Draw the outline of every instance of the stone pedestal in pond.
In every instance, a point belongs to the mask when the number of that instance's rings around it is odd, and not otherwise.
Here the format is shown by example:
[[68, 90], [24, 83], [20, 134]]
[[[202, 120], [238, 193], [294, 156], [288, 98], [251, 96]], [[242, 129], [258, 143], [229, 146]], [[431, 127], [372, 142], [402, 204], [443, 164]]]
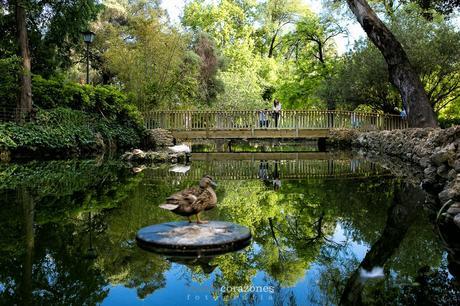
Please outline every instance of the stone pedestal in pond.
[[169, 255], [190, 256], [197, 255], [213, 255], [220, 254], [241, 249], [250, 244], [251, 236], [249, 229], [243, 226], [228, 222], [218, 221], [211, 221], [205, 224], [200, 224], [184, 222], [172, 222], [148, 226], [139, 230], [136, 237], [136, 241], [141, 248], [158, 253]]

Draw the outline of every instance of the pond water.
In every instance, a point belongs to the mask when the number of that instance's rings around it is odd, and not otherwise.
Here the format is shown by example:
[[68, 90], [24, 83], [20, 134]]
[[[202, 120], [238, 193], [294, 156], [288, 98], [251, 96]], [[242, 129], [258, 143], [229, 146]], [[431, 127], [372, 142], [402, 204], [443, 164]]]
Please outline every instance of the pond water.
[[[167, 165], [149, 167], [136, 174], [125, 164], [115, 160], [103, 161], [97, 160], [53, 161], [0, 165], [0, 304], [11, 305], [322, 305], [336, 305], [341, 299], [345, 303], [392, 304], [414, 305], [422, 303], [452, 304], [459, 296], [447, 268], [446, 252], [433, 224], [433, 214], [423, 209], [424, 193], [374, 163], [312, 152], [296, 153], [272, 152], [268, 154], [256, 150], [246, 154], [202, 153], [195, 155], [190, 165], [173, 168]], [[214, 257], [188, 258], [169, 258], [144, 251], [136, 245], [135, 236], [138, 230], [147, 225], [184, 219], [158, 207], [168, 195], [194, 185], [204, 173], [213, 175], [217, 182], [218, 207], [202, 215], [205, 219], [230, 221], [249, 227], [253, 234], [252, 244], [243, 250]], [[367, 269], [384, 267], [382, 276], [374, 278], [361, 277], [360, 264]]]

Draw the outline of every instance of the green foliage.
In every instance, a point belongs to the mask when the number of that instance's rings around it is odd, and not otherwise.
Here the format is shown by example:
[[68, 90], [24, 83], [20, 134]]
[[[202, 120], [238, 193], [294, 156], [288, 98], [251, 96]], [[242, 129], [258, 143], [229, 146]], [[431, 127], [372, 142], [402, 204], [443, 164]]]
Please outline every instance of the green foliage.
[[448, 128], [456, 125], [460, 125], [460, 115], [459, 117], [453, 118], [442, 118], [444, 117], [438, 118], [439, 123], [441, 128]]
[[57, 108], [52, 110], [39, 110], [34, 121], [19, 125], [15, 123], [6, 123], [0, 124], [0, 146], [13, 150], [22, 150], [36, 152], [40, 154], [53, 152], [63, 154], [73, 154], [82, 151], [87, 151], [92, 152], [101, 150], [100, 143], [102, 139], [110, 143], [114, 142], [121, 148], [136, 146], [140, 144], [140, 130], [134, 125], [124, 123], [107, 118], [101, 118], [100, 116], [66, 108]]
[[[92, 0], [59, 1], [55, 0], [47, 1], [40, 1], [24, 0], [20, 2], [25, 6], [28, 21], [27, 26], [30, 49], [32, 61], [32, 73], [41, 74], [48, 77], [56, 73], [58, 69], [67, 69], [79, 58], [75, 58], [75, 50], [79, 57], [83, 48], [81, 31], [86, 30], [90, 22], [95, 19], [100, 8], [98, 1]], [[0, 16], [0, 57], [8, 56], [17, 52], [16, 37], [15, 8], [14, 6], [17, 1], [8, 1], [4, 4], [6, 9], [1, 11]]]
[[457, 98], [446, 106], [446, 107], [439, 112], [438, 120], [440, 125], [442, 128], [446, 128], [450, 127], [454, 125], [460, 125], [460, 98]]
[[248, 109], [261, 109], [267, 106], [262, 99], [263, 90], [258, 81], [257, 75], [254, 74], [250, 69], [245, 72], [230, 72], [228, 71], [220, 73], [219, 78], [224, 84], [226, 90], [217, 96], [217, 101], [215, 107], [221, 110]]
[[198, 57], [200, 65], [200, 73], [198, 78], [199, 84], [198, 95], [199, 93], [199, 99], [206, 102], [208, 107], [215, 101], [218, 94], [223, 91], [223, 82], [217, 78], [217, 74], [223, 65], [223, 60], [218, 51], [213, 39], [204, 33], [200, 33], [197, 38], [194, 44], [194, 52], [189, 52]]
[[[6, 284], [7, 291], [0, 292], [1, 301], [10, 304], [24, 304], [24, 291], [20, 289], [23, 283], [32, 284], [34, 290], [41, 290], [46, 287], [40, 295], [31, 295], [33, 305], [94, 305], [100, 303], [108, 294], [106, 287], [108, 283], [101, 272], [86, 256], [91, 245], [88, 241], [88, 231], [95, 231], [101, 224], [96, 212], [113, 209], [125, 200], [139, 183], [139, 178], [130, 176], [128, 172], [119, 162], [91, 160], [79, 161], [64, 161], [36, 162], [24, 164], [0, 165], [0, 191], [2, 202], [1, 229], [0, 274], [1, 281], [15, 280]], [[24, 229], [30, 224], [34, 229], [30, 236], [24, 235]], [[33, 268], [34, 273], [29, 273], [30, 277], [24, 277], [23, 270]], [[92, 211], [93, 217], [90, 225], [87, 211]], [[23, 209], [30, 203], [32, 210], [28, 213]], [[25, 263], [27, 257], [30, 265]], [[29, 203], [23, 199], [31, 199]], [[19, 265], [24, 269], [16, 269]]]
[[[0, 147], [11, 149], [54, 152], [68, 150], [69, 155], [81, 150], [97, 151], [101, 149], [98, 144], [98, 132], [104, 140], [109, 141], [108, 146], [112, 142], [123, 148], [138, 145], [143, 134], [142, 117], [136, 106], [130, 104], [126, 96], [114, 87], [98, 85], [99, 86], [82, 85], [58, 79], [47, 80], [39, 76], [33, 76], [33, 98], [34, 106], [39, 109], [35, 121], [22, 125], [18, 125], [14, 123], [4, 123], [0, 125]], [[6, 90], [2, 106], [10, 108], [15, 106], [14, 87], [14, 69], [9, 69], [4, 76], [5, 83], [1, 86]], [[14, 58], [9, 58], [8, 67], [14, 63]], [[2, 59], [2, 63], [7, 61]]]
[[[388, 82], [382, 82], [382, 78], [387, 78], [388, 73], [386, 65], [378, 50], [370, 44], [366, 42], [361, 42], [361, 44], [357, 44], [354, 52], [346, 55], [336, 66], [336, 74], [334, 78], [327, 83], [332, 88], [333, 96], [340, 108], [345, 108], [351, 110], [355, 109], [359, 105], [369, 105], [373, 111], [382, 110], [385, 112], [394, 112], [394, 108], [400, 106], [400, 98], [394, 87]], [[361, 47], [363, 43], [367, 47]]]
[[15, 106], [18, 91], [19, 87], [18, 83], [20, 64], [20, 58], [16, 56], [13, 56], [5, 58], [0, 58], [0, 107], [4, 106], [11, 105]]
[[4, 148], [13, 149], [17, 148], [18, 145], [16, 143], [10, 136], [3, 132], [1, 133], [0, 134], [0, 148]]
[[194, 33], [203, 31], [213, 38], [226, 60], [226, 66], [218, 76], [224, 85], [224, 92], [217, 96], [217, 101], [213, 106], [219, 109], [242, 109], [264, 108], [264, 101], [271, 100], [275, 97], [280, 99], [284, 108], [325, 108], [324, 100], [319, 94], [319, 88], [323, 80], [329, 76], [335, 54], [332, 38], [339, 34], [332, 20], [321, 21], [299, 0], [274, 0], [257, 3], [253, 1], [229, 1], [225, 0], [208, 3], [197, 0], [187, 4], [184, 10], [183, 24]]
[[[65, 107], [90, 113], [100, 115], [109, 120], [115, 120], [122, 124], [127, 124], [139, 129], [142, 124], [142, 120], [141, 115], [136, 106], [132, 105], [128, 97], [114, 86], [102, 85], [93, 86], [89, 85], [83, 85], [57, 78], [49, 79], [45, 79], [39, 75], [34, 75], [32, 80], [33, 102], [34, 106], [41, 108], [48, 109], [59, 107]], [[16, 106], [17, 92], [17, 73], [19, 68], [17, 57], [11, 57], [4, 59], [0, 59], [0, 107], [4, 107], [10, 109]]]
[[[135, 289], [139, 298], [146, 298], [168, 285], [169, 275], [178, 275], [180, 281], [199, 286], [199, 282], [209, 282], [209, 293], [226, 301], [242, 296], [235, 292], [221, 292], [221, 286], [245, 287], [260, 282], [282, 288], [285, 292], [305, 279], [319, 281], [311, 283], [312, 290], [323, 301], [337, 302], [349, 275], [360, 263], [354, 252], [361, 253], [379, 239], [388, 220], [386, 211], [394, 198], [398, 180], [383, 177], [310, 179], [306, 180], [285, 180], [277, 192], [260, 180], [221, 180], [217, 190], [219, 202], [217, 208], [206, 213], [206, 218], [230, 221], [250, 227], [254, 243], [244, 250], [211, 258], [206, 257], [190, 259], [167, 258], [142, 251], [133, 240], [138, 229], [147, 225], [184, 219], [157, 207], [166, 197], [173, 193], [196, 184], [185, 176], [161, 180], [151, 178], [151, 168], [135, 176], [118, 161], [71, 160], [0, 165], [0, 222], [0, 280], [8, 290], [0, 291], [0, 297], [15, 304], [23, 292], [14, 283], [27, 280], [18, 265], [24, 268], [31, 244], [27, 244], [23, 229], [29, 226], [34, 228], [33, 260], [34, 272], [30, 274], [33, 290], [52, 289], [43, 296], [34, 296], [35, 305], [45, 300], [52, 304], [65, 298], [67, 304], [99, 304], [109, 294], [103, 289], [109, 286], [122, 286]], [[413, 296], [397, 286], [413, 282], [418, 273], [418, 269], [426, 265], [436, 268], [442, 256], [442, 248], [423, 214], [417, 214], [417, 222], [413, 223], [396, 254], [385, 263], [386, 270], [391, 271], [382, 289], [381, 283], [366, 282], [364, 292], [366, 300], [380, 294], [385, 295], [389, 303], [397, 296], [403, 299]], [[27, 214], [25, 199], [32, 199], [33, 214]], [[98, 257], [93, 260], [84, 259], [90, 247]], [[206, 163], [202, 166], [217, 171], [220, 163]], [[442, 292], [446, 281], [440, 279], [437, 285]], [[331, 237], [338, 226], [343, 230]], [[54, 264], [48, 264], [51, 256]]]
[[110, 120], [116, 120], [121, 123], [127, 123], [131, 120], [133, 124], [141, 124], [141, 117], [135, 106], [130, 104], [127, 96], [114, 87], [100, 85], [96, 86], [84, 85], [79, 84], [56, 79], [52, 80], [47, 80], [39, 76], [34, 76], [33, 81], [33, 101], [36, 106], [47, 109], [58, 107], [67, 107], [75, 110], [79, 110], [95, 114], [99, 114]]
[[[110, 79], [113, 75], [112, 81], [120, 85], [133, 99], [135, 103], [143, 108], [185, 108], [206, 103], [216, 95], [201, 91], [213, 85], [212, 80], [217, 70], [214, 66], [209, 69], [209, 64], [204, 53], [198, 55], [193, 48], [191, 38], [165, 22], [164, 13], [149, 1], [137, 1], [131, 2], [115, 1], [108, 4], [100, 18], [95, 48], [99, 54], [100, 68], [103, 79]], [[212, 50], [206, 54], [212, 56]]]
[[423, 11], [423, 16], [429, 20], [433, 17], [433, 9], [442, 14], [448, 15], [450, 14], [460, 7], [460, 0], [410, 0], [420, 6]]
[[[408, 55], [412, 65], [419, 75], [435, 112], [442, 113], [445, 108], [459, 99], [460, 95], [460, 55], [458, 51], [460, 47], [460, 31], [449, 21], [438, 15], [433, 15], [433, 19], [429, 22], [421, 16], [415, 7], [408, 5], [395, 13], [389, 25], [391, 30], [398, 38]], [[388, 80], [388, 73], [387, 66], [378, 49], [370, 42], [366, 40], [361, 40], [355, 46], [354, 50], [345, 55], [341, 61], [336, 67], [336, 75], [328, 84], [334, 94], [334, 99], [343, 104], [349, 109], [353, 109], [360, 104], [368, 104], [375, 110], [382, 110], [386, 112], [393, 112], [395, 107], [401, 108], [401, 99], [398, 93]]]
[[223, 84], [223, 88], [216, 96], [216, 101], [212, 106], [218, 109], [228, 109], [261, 108], [263, 104], [262, 96], [268, 81], [262, 76], [266, 71], [263, 56], [255, 54], [254, 40], [251, 36], [253, 30], [255, 3], [250, 1], [237, 2], [224, 0], [209, 4], [199, 1], [193, 1], [187, 4], [184, 10], [183, 24], [196, 36], [201, 36], [204, 32], [212, 39], [224, 58], [225, 65], [217, 76], [217, 81]]

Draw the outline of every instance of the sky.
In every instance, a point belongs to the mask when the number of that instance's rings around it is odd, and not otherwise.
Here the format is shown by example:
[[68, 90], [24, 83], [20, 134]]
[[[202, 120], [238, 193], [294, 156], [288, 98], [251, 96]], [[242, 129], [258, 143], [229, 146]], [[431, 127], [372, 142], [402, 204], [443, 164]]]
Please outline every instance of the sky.
[[[357, 21], [355, 22], [350, 22], [349, 24], [345, 25], [348, 31], [348, 35], [340, 36], [335, 38], [338, 53], [341, 54], [345, 53], [348, 50], [353, 47], [354, 41], [366, 35]], [[169, 15], [171, 19], [174, 23], [179, 22], [180, 15], [187, 0], [162, 0], [162, 7], [167, 10]], [[319, 14], [323, 11], [322, 0], [303, 0], [303, 2], [307, 4], [313, 12]]]

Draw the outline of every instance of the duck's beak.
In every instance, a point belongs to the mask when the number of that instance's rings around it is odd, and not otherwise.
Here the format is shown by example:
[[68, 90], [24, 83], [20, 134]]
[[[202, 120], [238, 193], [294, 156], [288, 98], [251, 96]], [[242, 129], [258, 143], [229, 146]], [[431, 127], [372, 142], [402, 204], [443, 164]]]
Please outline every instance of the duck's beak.
[[211, 186], [213, 186], [215, 188], [219, 185], [215, 182], [213, 181], [210, 182]]

